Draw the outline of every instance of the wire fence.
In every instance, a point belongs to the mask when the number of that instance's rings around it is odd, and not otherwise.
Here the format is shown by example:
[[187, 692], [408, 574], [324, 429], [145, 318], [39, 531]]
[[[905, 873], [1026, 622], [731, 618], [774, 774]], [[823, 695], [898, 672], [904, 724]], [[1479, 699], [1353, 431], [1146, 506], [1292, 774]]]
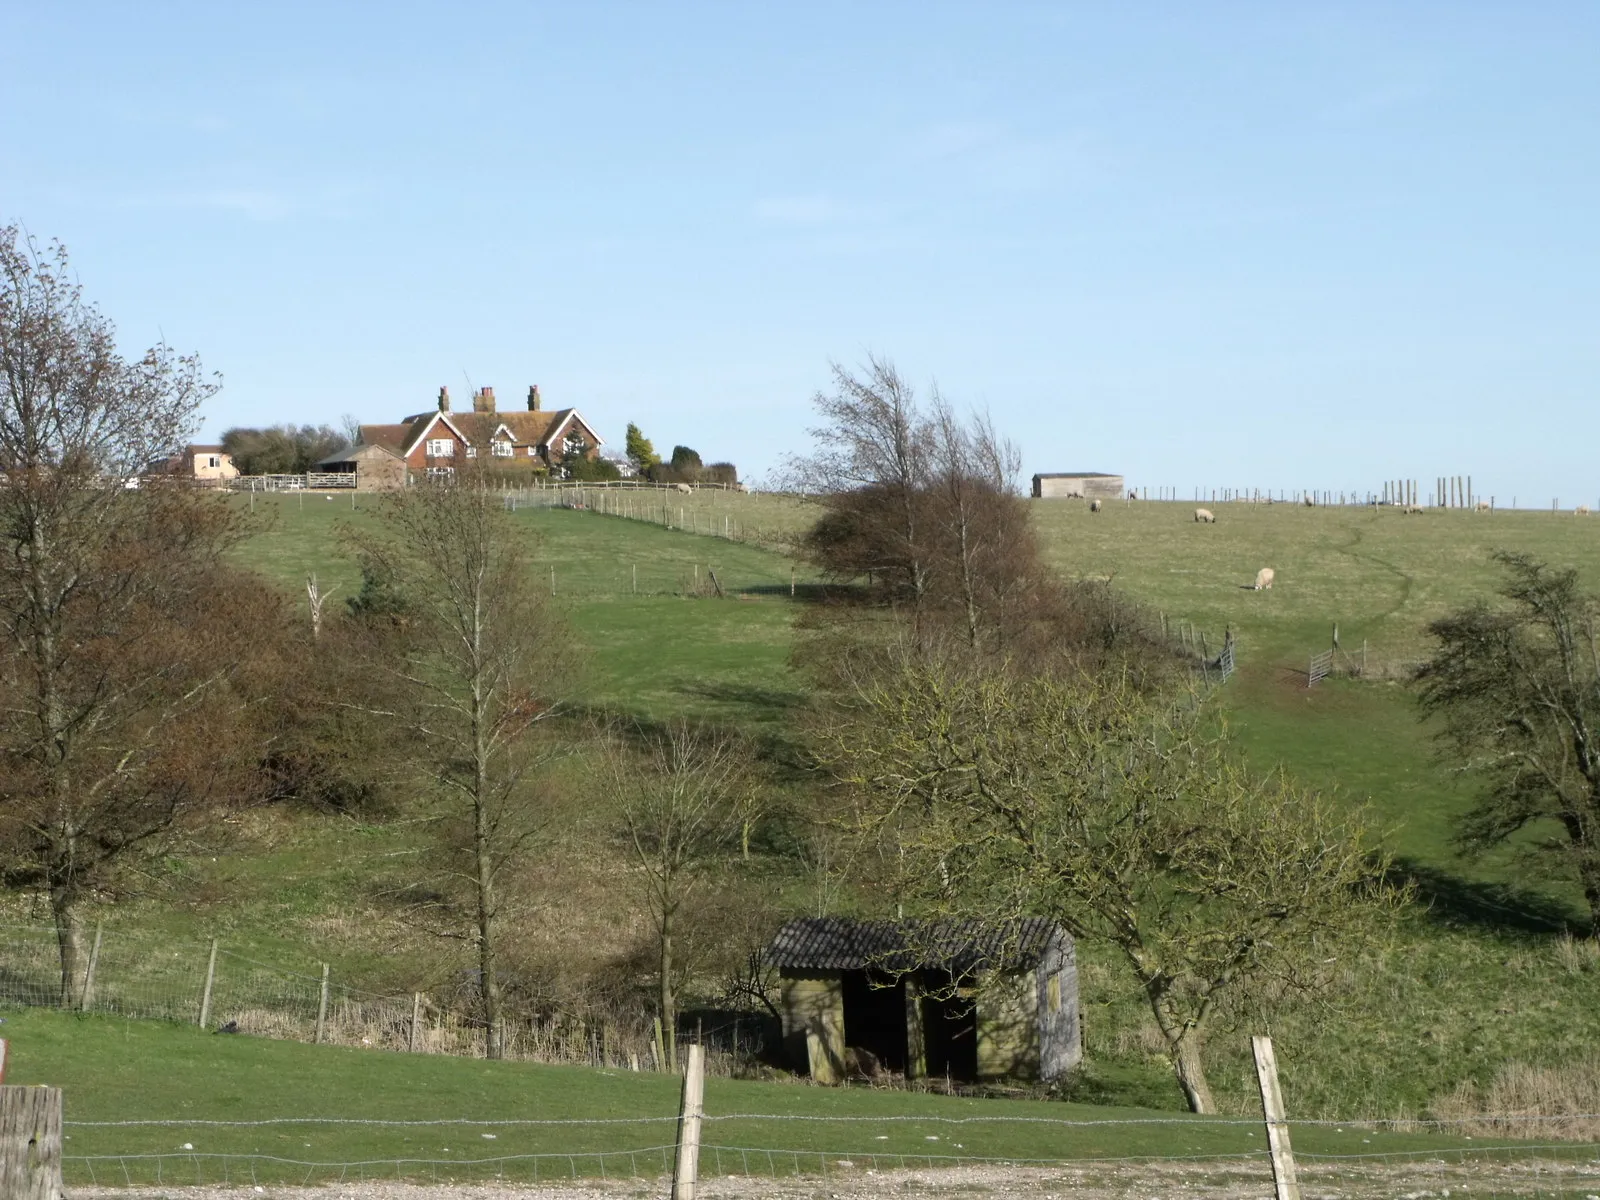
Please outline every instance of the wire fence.
[[[673, 1169], [675, 1114], [617, 1118], [403, 1120], [289, 1117], [252, 1121], [169, 1119], [65, 1122], [67, 1149], [63, 1163], [68, 1182], [93, 1185], [322, 1184], [381, 1179], [450, 1183], [547, 1182], [569, 1179], [658, 1179]], [[1271, 1194], [1272, 1173], [1261, 1121], [1242, 1118], [1051, 1118], [1003, 1115], [943, 1117], [933, 1114], [833, 1115], [708, 1111], [709, 1138], [700, 1148], [701, 1175], [778, 1179], [802, 1175], [840, 1181], [883, 1173], [987, 1169], [986, 1186], [1006, 1191], [1006, 1180], [1063, 1178], [1098, 1182], [1104, 1191], [1147, 1195], [1153, 1180], [1188, 1191], [1226, 1185], [1241, 1195]], [[1592, 1196], [1600, 1186], [1600, 1143], [1504, 1139], [1476, 1145], [1459, 1132], [1467, 1121], [1504, 1119], [1489, 1115], [1432, 1122], [1355, 1121], [1290, 1121], [1300, 1174], [1316, 1193], [1349, 1196]], [[265, 1130], [289, 1130], [299, 1143], [294, 1149], [243, 1148]], [[342, 1133], [354, 1126], [365, 1141], [328, 1144], [320, 1155], [305, 1138], [325, 1137], [329, 1126]], [[486, 1146], [516, 1135], [518, 1144]], [[904, 1185], [895, 1194], [917, 1194]]]
[[[199, 1024], [219, 1032], [325, 1044], [469, 1057], [484, 1056], [484, 1029], [472, 1014], [470, 998], [455, 992], [383, 994], [351, 986], [318, 967], [315, 973], [263, 962], [215, 943], [178, 943], [150, 931], [102, 928], [90, 934], [77, 1011]], [[646, 1016], [555, 1011], [541, 1014], [510, 1014], [504, 1019], [505, 1057], [515, 1060], [651, 1071], [663, 1069], [662, 1051], [652, 1022]], [[64, 1004], [57, 934], [51, 926], [0, 926], [0, 1005], [59, 1008]], [[770, 1034], [766, 1020], [731, 1018], [681, 1029], [678, 1037], [703, 1036], [708, 1046], [708, 1067], [713, 1074], [730, 1075], [767, 1053]]]
[[816, 516], [815, 511], [791, 496], [702, 487], [646, 486], [620, 487], [616, 485], [576, 484], [511, 490], [503, 494], [507, 510], [562, 508], [645, 522], [675, 530], [783, 551], [792, 550], [796, 535]]

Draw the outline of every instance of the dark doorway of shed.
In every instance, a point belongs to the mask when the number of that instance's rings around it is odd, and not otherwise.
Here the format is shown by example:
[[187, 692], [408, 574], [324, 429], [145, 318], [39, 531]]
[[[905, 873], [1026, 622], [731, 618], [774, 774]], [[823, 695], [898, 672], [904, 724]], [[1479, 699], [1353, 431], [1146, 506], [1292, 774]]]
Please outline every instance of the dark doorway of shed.
[[953, 985], [949, 975], [941, 972], [928, 972], [925, 986], [930, 994], [922, 996], [921, 1004], [927, 1074], [932, 1078], [945, 1077], [952, 1080], [973, 1081], [977, 1079], [977, 1026], [975, 1002], [969, 993]]
[[907, 1057], [906, 991], [903, 979], [893, 979], [878, 970], [845, 971], [842, 977], [844, 1032], [847, 1047], [868, 1052], [872, 1059], [859, 1061], [862, 1073], [873, 1074], [872, 1063], [886, 1071], [905, 1073]]

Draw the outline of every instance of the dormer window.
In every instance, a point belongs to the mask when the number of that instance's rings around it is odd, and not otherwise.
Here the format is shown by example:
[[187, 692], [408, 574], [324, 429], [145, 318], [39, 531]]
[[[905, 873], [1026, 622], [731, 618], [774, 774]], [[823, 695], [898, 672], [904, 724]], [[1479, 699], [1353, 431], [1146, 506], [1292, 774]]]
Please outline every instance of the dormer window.
[[514, 446], [508, 441], [502, 440], [498, 440], [492, 443], [492, 452], [495, 457], [512, 457], [514, 454]]

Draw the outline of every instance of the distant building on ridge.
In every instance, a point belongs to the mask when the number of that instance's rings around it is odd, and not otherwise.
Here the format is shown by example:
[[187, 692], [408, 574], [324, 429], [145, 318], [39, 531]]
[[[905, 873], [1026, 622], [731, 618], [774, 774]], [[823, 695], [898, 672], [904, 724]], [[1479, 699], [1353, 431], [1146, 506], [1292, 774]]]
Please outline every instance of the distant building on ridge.
[[1032, 478], [1032, 497], [1040, 498], [1118, 499], [1125, 491], [1124, 476], [1095, 472], [1078, 473], [1055, 473], [1035, 474]]

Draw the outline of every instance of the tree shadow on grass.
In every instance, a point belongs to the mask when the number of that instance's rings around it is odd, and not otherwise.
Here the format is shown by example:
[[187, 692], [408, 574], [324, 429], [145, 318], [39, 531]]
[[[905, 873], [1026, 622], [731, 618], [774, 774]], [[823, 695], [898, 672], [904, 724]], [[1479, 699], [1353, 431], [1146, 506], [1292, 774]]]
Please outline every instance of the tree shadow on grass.
[[1587, 932], [1585, 921], [1571, 906], [1545, 894], [1507, 884], [1471, 880], [1407, 859], [1396, 859], [1391, 875], [1393, 882], [1410, 884], [1415, 890], [1417, 901], [1434, 923], [1456, 929], [1475, 929], [1508, 934], [1557, 934], [1565, 932], [1579, 937]]
[[776, 719], [798, 705], [801, 700], [800, 694], [790, 689], [771, 688], [717, 681], [682, 684], [674, 689], [678, 694], [699, 700], [739, 706], [758, 714], [764, 719]]
[[866, 596], [866, 589], [858, 585], [836, 583], [798, 582], [792, 585], [784, 583], [770, 584], [756, 584], [734, 588], [738, 595], [755, 598], [773, 597], [815, 604], [862, 603]]

